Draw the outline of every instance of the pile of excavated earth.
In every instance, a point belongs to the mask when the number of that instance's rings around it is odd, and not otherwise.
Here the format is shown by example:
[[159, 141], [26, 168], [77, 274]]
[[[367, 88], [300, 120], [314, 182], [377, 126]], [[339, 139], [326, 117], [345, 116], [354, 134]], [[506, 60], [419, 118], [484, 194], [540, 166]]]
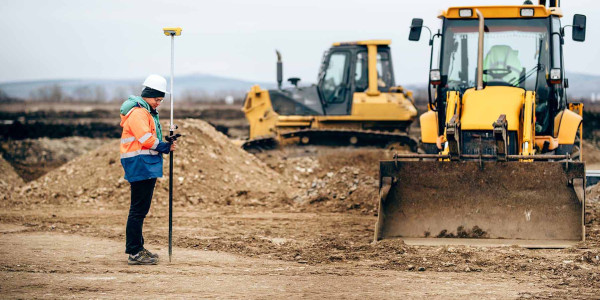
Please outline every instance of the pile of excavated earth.
[[365, 214], [374, 214], [377, 209], [378, 202], [377, 198], [379, 185], [378, 179], [379, 161], [392, 158], [393, 152], [384, 149], [368, 148], [357, 149], [352, 147], [346, 148], [337, 148], [313, 146], [306, 146], [302, 147], [294, 147], [273, 151], [259, 153], [255, 154], [271, 168], [286, 177], [295, 191], [292, 195], [293, 203], [300, 204], [301, 210], [312, 211], [323, 211], [334, 212], [355, 211]]
[[585, 223], [587, 227], [587, 232], [588, 240], [600, 245], [600, 182], [595, 185], [591, 186], [586, 189], [586, 202], [585, 219]]
[[13, 140], [8, 140], [0, 142], [0, 152], [2, 152], [6, 160], [10, 161], [16, 172], [26, 181], [34, 180], [56, 168], [66, 163], [75, 157], [86, 153], [91, 150], [97, 149], [111, 140], [107, 139], [91, 138], [85, 137], [74, 136], [62, 138], [53, 139], [45, 137], [33, 139]]
[[0, 173], [2, 174], [0, 177], [0, 205], [3, 205], [12, 199], [12, 197], [18, 188], [23, 185], [23, 181], [19, 175], [15, 171], [11, 165], [0, 155]]
[[[226, 136], [217, 131], [207, 123], [200, 120], [188, 119], [181, 121], [178, 132], [184, 136], [178, 140], [178, 149], [174, 154], [174, 174], [175, 205], [201, 205], [206, 209], [228, 205], [279, 206], [287, 197], [284, 178], [253, 156], [232, 143]], [[21, 189], [19, 201], [28, 204], [67, 204], [84, 205], [89, 204], [101, 206], [108, 205], [129, 206], [129, 183], [123, 178], [124, 172], [120, 163], [119, 150], [119, 141], [113, 141], [74, 159], [40, 178], [27, 184]], [[164, 205], [168, 199], [168, 155], [164, 155], [164, 176], [158, 180], [154, 198]]]
[[586, 161], [586, 169], [590, 170], [593, 169], [600, 169], [600, 144], [591, 142], [592, 141], [583, 141], [583, 160]]
[[[179, 132], [184, 136], [178, 141], [178, 149], [174, 154], [174, 197], [176, 206], [198, 206], [208, 211], [225, 206], [263, 206], [273, 208], [284, 207], [297, 211], [316, 211], [339, 212], [351, 210], [364, 214], [376, 213], [378, 184], [377, 177], [379, 160], [392, 158], [392, 152], [380, 149], [333, 148], [325, 147], [295, 147], [260, 153], [256, 156], [246, 152], [206, 122], [195, 119], [181, 120]], [[125, 179], [119, 156], [119, 141], [106, 141], [100, 146], [74, 159], [34, 181], [25, 184], [17, 193], [16, 202], [22, 204], [59, 204], [122, 207], [129, 205], [129, 184]], [[164, 155], [164, 176], [158, 180], [154, 198], [159, 205], [165, 205], [168, 200], [168, 156]]]
[[[262, 206], [271, 208], [284, 207], [294, 211], [337, 212], [352, 211], [367, 215], [374, 215], [377, 209], [378, 177], [379, 160], [390, 159], [394, 152], [382, 149], [337, 148], [313, 146], [295, 147], [263, 152], [253, 155], [246, 152], [209, 124], [197, 119], [180, 120], [179, 133], [183, 134], [174, 157], [174, 196], [176, 206], [197, 206], [204, 210], [216, 210], [224, 206]], [[12, 195], [13, 202], [24, 204], [59, 204], [125, 207], [129, 205], [129, 184], [123, 177], [124, 173], [119, 160], [119, 141], [104, 140], [94, 145], [94, 149], [74, 159], [36, 180], [23, 185], [18, 176], [6, 176], [0, 183], [3, 189], [11, 189], [10, 193], [3, 193], [5, 199]], [[164, 155], [164, 176], [157, 181], [154, 202], [165, 206], [168, 199], [168, 156]], [[585, 143], [583, 156], [594, 161], [600, 152], [592, 145]], [[9, 169], [6, 174], [15, 174], [9, 163], [3, 162], [3, 169]], [[598, 198], [595, 191], [590, 189], [588, 199]]]

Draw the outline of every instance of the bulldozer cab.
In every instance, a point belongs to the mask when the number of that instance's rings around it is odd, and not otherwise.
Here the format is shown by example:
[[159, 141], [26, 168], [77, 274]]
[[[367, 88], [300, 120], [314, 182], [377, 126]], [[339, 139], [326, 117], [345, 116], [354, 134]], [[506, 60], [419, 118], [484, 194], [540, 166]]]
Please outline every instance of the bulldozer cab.
[[277, 66], [278, 89], [264, 90], [255, 85], [246, 96], [243, 109], [250, 124], [249, 141], [243, 144], [244, 149], [250, 149], [256, 145], [263, 147], [297, 143], [306, 144], [350, 145], [360, 146], [367, 145], [384, 147], [402, 145], [408, 145], [416, 151], [417, 141], [408, 135], [408, 129], [417, 116], [412, 92], [395, 85], [390, 46], [391, 40], [368, 40], [352, 42], [335, 43], [323, 55], [316, 83], [309, 85], [301, 85], [298, 78], [290, 78], [291, 87], [283, 87], [283, 65], [280, 52], [276, 51], [278, 57]]
[[[387, 92], [395, 85], [389, 45], [389, 41], [362, 41], [358, 42], [337, 43], [325, 53], [319, 76], [318, 86], [321, 96], [324, 111], [326, 115], [347, 115], [351, 113], [353, 96], [355, 92], [365, 92], [371, 89], [375, 92]], [[370, 86], [369, 68], [375, 69], [374, 84]], [[369, 50], [373, 52], [370, 62]]]
[[351, 115], [353, 98], [356, 93], [367, 93], [367, 96], [375, 96], [382, 92], [389, 92], [395, 84], [389, 44], [392, 42], [388, 40], [369, 40], [365, 41], [335, 43], [324, 53], [316, 85], [304, 86], [299, 85], [300, 78], [289, 78], [294, 87], [284, 88], [269, 91], [273, 108], [279, 115], [286, 116], [296, 115], [301, 116], [332, 116]]

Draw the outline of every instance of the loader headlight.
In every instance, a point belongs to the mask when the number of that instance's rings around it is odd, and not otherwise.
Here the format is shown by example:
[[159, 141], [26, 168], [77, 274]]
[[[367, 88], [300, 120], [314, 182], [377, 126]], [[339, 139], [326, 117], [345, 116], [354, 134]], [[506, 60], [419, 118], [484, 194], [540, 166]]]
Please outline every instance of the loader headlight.
[[521, 16], [524, 17], [533, 17], [534, 15], [534, 9], [532, 8], [522, 8], [520, 11]]
[[550, 72], [550, 76], [549, 80], [551, 84], [560, 84], [562, 80], [561, 75], [561, 69], [557, 68], [555, 69], [551, 69]]
[[459, 9], [459, 16], [462, 17], [471, 17], [473, 16], [473, 12], [472, 9]]
[[430, 70], [430, 76], [429, 74], [430, 83], [433, 85], [437, 85], [441, 84], [441, 75], [439, 70], [437, 69], [433, 69], [435, 70]]

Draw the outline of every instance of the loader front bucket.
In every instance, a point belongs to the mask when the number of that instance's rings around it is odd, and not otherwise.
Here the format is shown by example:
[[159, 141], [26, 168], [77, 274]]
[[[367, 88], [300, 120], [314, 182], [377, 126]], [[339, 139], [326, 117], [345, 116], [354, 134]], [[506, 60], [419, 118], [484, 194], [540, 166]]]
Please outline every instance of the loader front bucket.
[[557, 162], [539, 161], [531, 162], [509, 161], [396, 161], [380, 162], [380, 198], [378, 219], [375, 231], [375, 240], [400, 237], [408, 244], [429, 245], [457, 244], [478, 245], [517, 245], [534, 248], [558, 248], [569, 247], [585, 239], [584, 219], [585, 197], [584, 189], [585, 179], [585, 168], [582, 162]]

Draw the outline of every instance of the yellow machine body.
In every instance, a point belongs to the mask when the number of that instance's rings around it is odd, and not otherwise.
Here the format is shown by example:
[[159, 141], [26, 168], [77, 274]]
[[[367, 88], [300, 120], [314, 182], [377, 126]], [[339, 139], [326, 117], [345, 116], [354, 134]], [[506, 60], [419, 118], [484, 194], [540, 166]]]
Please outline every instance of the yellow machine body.
[[256, 85], [248, 92], [243, 110], [250, 125], [250, 139], [272, 136], [291, 130], [312, 128], [365, 129], [376, 126], [375, 122], [382, 121], [406, 121], [410, 122], [415, 119], [417, 112], [412, 102], [402, 93], [381, 93], [373, 96], [366, 93], [354, 93], [351, 115], [333, 116], [283, 116], [274, 111], [270, 101], [269, 92]]
[[[304, 132], [304, 142], [317, 136], [326, 139], [335, 139], [337, 134], [343, 133], [343, 138], [364, 138], [368, 140], [379, 132], [387, 134], [396, 133], [405, 137], [407, 129], [417, 116], [417, 110], [413, 103], [412, 92], [406, 91], [400, 86], [386, 86], [383, 90], [381, 86], [394, 82], [389, 51], [390, 40], [370, 40], [365, 41], [337, 43], [325, 54], [319, 82], [315, 87], [311, 99], [303, 98], [313, 87], [297, 87], [288, 89], [270, 90], [261, 89], [258, 85], [252, 87], [246, 97], [243, 109], [250, 126], [249, 142], [261, 139], [275, 139], [279, 144], [298, 137], [294, 132]], [[336, 53], [348, 54], [346, 72], [351, 72], [357, 75], [344, 77], [345, 98], [340, 101], [328, 103], [325, 91], [328, 86], [328, 75]], [[297, 98], [317, 104], [313, 111], [295, 114], [299, 106]], [[359, 67], [364, 71], [364, 89], [359, 88], [356, 78], [360, 72]], [[386, 74], [392, 78], [391, 82], [381, 83]], [[278, 97], [278, 103], [274, 103], [273, 97]], [[382, 68], [383, 64], [387, 65], [388, 69]], [[333, 107], [336, 111], [328, 111]], [[385, 56], [386, 60], [381, 59]]]
[[[560, 248], [572, 246], [585, 239], [584, 213], [585, 209], [585, 166], [581, 159], [581, 143], [583, 105], [579, 103], [567, 103], [566, 96], [560, 96], [565, 87], [562, 81], [549, 81], [551, 68], [543, 69], [552, 53], [543, 44], [552, 42], [546, 36], [552, 36], [552, 26], [548, 25], [547, 31], [531, 27], [541, 24], [555, 24], [562, 13], [559, 8], [540, 5], [457, 7], [446, 10], [439, 16], [444, 20], [443, 43], [446, 34], [457, 38], [442, 49], [453, 53], [440, 53], [441, 58], [449, 60], [463, 56], [460, 72], [451, 74], [448, 67], [452, 62], [443, 62], [436, 72], [449, 81], [434, 86], [436, 92], [435, 101], [430, 100], [429, 110], [420, 116], [422, 146], [427, 154], [396, 155], [394, 160], [380, 162], [379, 210], [374, 239], [401, 238], [408, 244], [427, 245], [452, 244], [483, 245], [517, 245], [536, 248]], [[479, 21], [479, 42], [486, 33], [491, 35], [485, 43], [493, 43], [494, 33], [501, 42], [511, 42], [505, 36], [520, 30], [524, 32], [521, 37], [536, 38], [532, 52], [539, 54], [537, 67], [528, 73], [525, 68], [518, 79], [506, 79], [511, 69], [483, 65], [483, 50], [481, 45], [467, 61], [465, 51], [472, 48], [459, 45], [474, 35], [472, 29], [477, 27]], [[533, 18], [548, 20], [528, 23], [518, 20]], [[484, 18], [498, 20], [485, 22], [485, 34], [482, 24]], [[556, 55], [562, 55], [562, 49], [554, 49]], [[483, 85], [476, 84], [478, 79], [483, 78]], [[522, 14], [523, 8], [529, 15], [525, 18]], [[479, 66], [466, 64], [477, 61]], [[466, 80], [468, 74], [475, 75]]]

